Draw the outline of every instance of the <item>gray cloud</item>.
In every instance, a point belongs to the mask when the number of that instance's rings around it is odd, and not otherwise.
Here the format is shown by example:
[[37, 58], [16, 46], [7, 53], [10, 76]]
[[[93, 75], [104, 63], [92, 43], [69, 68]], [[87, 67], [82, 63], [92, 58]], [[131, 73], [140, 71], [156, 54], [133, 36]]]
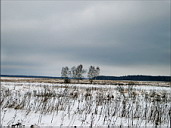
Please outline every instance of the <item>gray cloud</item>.
[[[128, 1], [121, 2], [117, 1], [109, 2], [77, 2], [79, 1], [71, 2], [61, 2], [57, 1], [45, 2], [41, 1], [33, 2], [22, 2], [2, 1], [2, 22], [1, 28], [2, 66], [2, 74], [11, 74], [60, 75], [60, 70], [62, 66], [66, 65], [70, 66], [82, 63], [86, 66], [92, 65], [92, 64], [101, 66], [102, 70], [102, 74], [111, 75], [115, 75], [114, 73], [108, 71], [109, 68], [120, 69], [116, 75], [121, 75], [137, 72], [138, 69], [140, 74], [169, 75], [170, 61], [169, 63], [170, 53], [170, 11], [169, 1], [159, 2], [161, 1], [137, 1]], [[149, 66], [156, 67], [150, 69], [145, 72], [141, 72]]]

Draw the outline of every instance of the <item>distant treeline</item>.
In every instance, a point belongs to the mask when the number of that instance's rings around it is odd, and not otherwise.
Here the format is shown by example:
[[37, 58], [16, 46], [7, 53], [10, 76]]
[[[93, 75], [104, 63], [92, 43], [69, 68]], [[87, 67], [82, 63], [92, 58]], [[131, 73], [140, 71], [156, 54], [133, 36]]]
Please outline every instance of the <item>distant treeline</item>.
[[13, 77], [26, 78], [47, 78], [56, 79], [60, 79], [62, 77], [58, 77], [48, 76], [39, 76], [25, 75], [0, 75], [2, 77]]
[[[130, 75], [126, 76], [98, 76], [93, 79], [100, 80], [126, 80], [141, 81], [162, 81], [171, 82], [171, 76], [154, 76], [138, 75]], [[31, 78], [46, 78], [59, 79], [63, 77], [59, 77], [43, 76], [38, 76], [22, 75], [0, 75], [2, 77], [16, 77]], [[82, 79], [86, 79], [88, 78], [84, 78]]]
[[113, 76], [98, 76], [94, 79], [99, 80], [126, 80], [141, 81], [162, 81], [171, 82], [171, 76], [153, 76], [139, 75], [130, 75], [126, 76], [117, 76], [119, 77]]

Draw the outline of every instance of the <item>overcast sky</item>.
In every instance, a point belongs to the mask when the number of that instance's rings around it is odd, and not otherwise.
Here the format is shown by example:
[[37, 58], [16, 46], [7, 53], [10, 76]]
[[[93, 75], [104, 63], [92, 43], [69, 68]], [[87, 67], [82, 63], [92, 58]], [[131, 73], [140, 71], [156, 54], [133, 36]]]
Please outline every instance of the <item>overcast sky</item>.
[[170, 0], [162, 0], [160, 1], [92, 1], [32, 1], [1, 1], [1, 74], [20, 75], [37, 75], [60, 76], [61, 68], [64, 66], [72, 67], [82, 63], [87, 70], [90, 65], [99, 66], [101, 69], [101, 75], [112, 75], [116, 76], [121, 75], [170, 75], [170, 23]]

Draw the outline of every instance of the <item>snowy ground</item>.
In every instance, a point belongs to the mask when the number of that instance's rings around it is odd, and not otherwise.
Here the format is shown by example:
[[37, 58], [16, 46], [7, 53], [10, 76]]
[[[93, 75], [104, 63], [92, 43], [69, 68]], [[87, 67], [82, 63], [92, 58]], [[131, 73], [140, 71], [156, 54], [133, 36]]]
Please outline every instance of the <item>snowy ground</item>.
[[24, 126], [36, 125], [41, 127], [44, 126], [90, 126], [95, 127], [102, 126], [100, 127], [109, 126], [127, 126], [134, 127], [148, 126], [156, 127], [154, 126], [163, 127], [170, 127], [170, 118], [169, 111], [171, 111], [171, 87], [163, 87], [161, 86], [169, 83], [161, 82], [151, 82], [151, 86], [129, 85], [101, 85], [79, 84], [62, 84], [40, 83], [9, 82], [1, 82], [1, 122], [2, 126], [11, 126], [17, 124], [26, 125]]

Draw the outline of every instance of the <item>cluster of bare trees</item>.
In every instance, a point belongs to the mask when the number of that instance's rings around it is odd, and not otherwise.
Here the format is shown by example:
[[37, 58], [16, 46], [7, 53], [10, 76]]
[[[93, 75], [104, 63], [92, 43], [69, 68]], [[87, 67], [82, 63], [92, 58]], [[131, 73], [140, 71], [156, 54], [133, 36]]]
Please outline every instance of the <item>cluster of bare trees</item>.
[[[69, 83], [70, 81], [70, 79], [68, 78], [73, 78], [78, 80], [78, 83], [83, 77], [84, 79], [84, 75], [87, 71], [87, 70], [83, 69], [83, 65], [81, 64], [77, 66], [73, 66], [70, 70], [68, 67], [68, 66], [62, 68], [61, 73], [61, 77], [64, 78], [65, 82], [65, 83]], [[91, 66], [90, 66], [88, 70], [88, 71], [87, 76], [89, 79], [92, 84], [93, 79], [100, 74], [100, 69], [99, 67]]]

